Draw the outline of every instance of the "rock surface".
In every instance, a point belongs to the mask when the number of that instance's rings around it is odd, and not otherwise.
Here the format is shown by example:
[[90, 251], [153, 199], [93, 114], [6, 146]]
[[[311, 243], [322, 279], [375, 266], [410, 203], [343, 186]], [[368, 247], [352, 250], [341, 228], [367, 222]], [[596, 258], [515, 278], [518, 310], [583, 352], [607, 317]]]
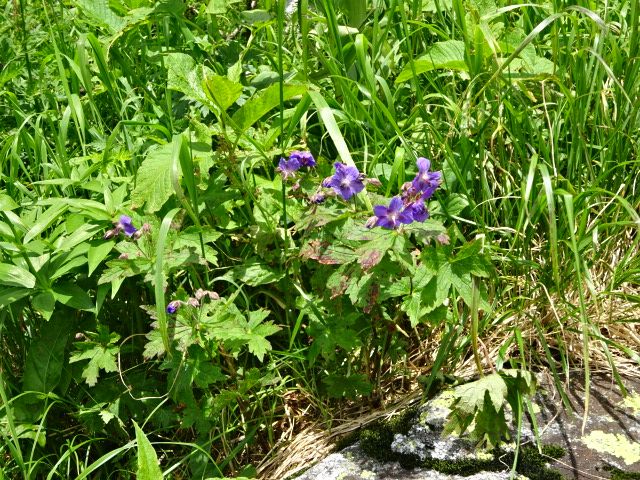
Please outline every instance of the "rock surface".
[[[625, 384], [631, 394], [624, 399], [610, 377], [604, 376], [592, 377], [590, 406], [583, 436], [582, 431], [582, 419], [584, 408], [584, 392], [580, 378], [576, 375], [575, 382], [567, 391], [572, 413], [564, 409], [559, 395], [549, 380], [543, 381], [539, 390], [547, 393], [537, 395], [535, 401], [539, 408], [536, 417], [542, 443], [559, 445], [567, 451], [567, 455], [555, 461], [549, 457], [549, 466], [562, 474], [567, 479], [577, 480], [597, 478], [611, 478], [613, 470], [640, 473], [640, 380], [626, 379]], [[334, 453], [304, 473], [298, 480], [354, 480], [359, 479], [384, 480], [456, 480], [460, 479], [481, 480], [500, 480], [509, 478], [509, 465], [501, 472], [481, 472], [467, 477], [440, 473], [422, 468], [405, 469], [397, 462], [383, 462], [367, 456], [357, 443], [339, 452]], [[419, 408], [419, 412], [407, 434], [395, 434], [391, 448], [393, 452], [414, 455], [422, 461], [427, 457], [454, 461], [467, 458], [482, 458], [468, 438], [441, 435], [453, 396], [452, 391], [445, 391]], [[521, 433], [522, 441], [533, 443], [534, 437], [531, 424], [528, 420]]]

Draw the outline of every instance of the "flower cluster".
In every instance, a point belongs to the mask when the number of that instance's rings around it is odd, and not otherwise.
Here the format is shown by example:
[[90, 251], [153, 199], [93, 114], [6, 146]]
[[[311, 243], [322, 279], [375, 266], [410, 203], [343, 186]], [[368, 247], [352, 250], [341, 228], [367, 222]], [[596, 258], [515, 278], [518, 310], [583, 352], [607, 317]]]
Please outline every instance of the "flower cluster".
[[302, 167], [312, 168], [316, 165], [316, 161], [311, 153], [307, 151], [294, 151], [289, 154], [289, 159], [281, 158], [276, 170], [282, 175], [283, 179], [294, 178], [297, 171]]
[[125, 215], [121, 215], [118, 222], [114, 222], [114, 228], [106, 232], [103, 239], [110, 239], [122, 233], [130, 238], [139, 239], [143, 235], [151, 230], [151, 226], [147, 223], [144, 223], [142, 227], [138, 229], [134, 226], [131, 217]]
[[430, 171], [430, 160], [421, 157], [417, 159], [418, 172], [413, 181], [405, 183], [402, 187], [402, 195], [393, 197], [388, 206], [378, 205], [374, 207], [374, 215], [367, 223], [368, 227], [378, 226], [389, 229], [394, 229], [403, 224], [408, 224], [414, 221], [419, 222], [425, 221], [430, 215], [424, 202], [431, 197], [442, 181], [442, 173], [438, 171]]
[[220, 298], [217, 292], [206, 290], [199, 288], [195, 293], [194, 297], [192, 297], [185, 301], [179, 300], [174, 300], [169, 303], [166, 308], [166, 312], [170, 314], [175, 314], [180, 307], [187, 305], [196, 308], [200, 306], [203, 299], [208, 298], [211, 300], [219, 300]]
[[364, 189], [364, 184], [365, 176], [359, 172], [355, 166], [348, 166], [336, 161], [334, 164], [335, 170], [335, 174], [332, 176], [327, 178], [322, 182], [322, 186], [326, 188], [332, 188], [336, 194], [340, 195], [344, 200], [348, 200], [353, 196], [360, 192]]

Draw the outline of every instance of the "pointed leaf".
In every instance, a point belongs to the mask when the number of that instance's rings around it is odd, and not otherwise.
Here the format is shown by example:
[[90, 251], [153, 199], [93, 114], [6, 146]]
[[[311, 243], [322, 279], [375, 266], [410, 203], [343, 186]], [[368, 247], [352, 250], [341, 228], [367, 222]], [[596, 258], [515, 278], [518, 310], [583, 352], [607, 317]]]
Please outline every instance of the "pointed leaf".
[[32, 288], [35, 286], [36, 280], [35, 276], [28, 271], [15, 265], [2, 263], [4, 264], [0, 264], [0, 284], [4, 285], [27, 288]]
[[137, 471], [136, 475], [138, 480], [161, 480], [163, 477], [162, 472], [159, 466], [158, 458], [154, 448], [144, 433], [134, 421], [134, 425], [136, 433], [136, 439], [138, 446]]

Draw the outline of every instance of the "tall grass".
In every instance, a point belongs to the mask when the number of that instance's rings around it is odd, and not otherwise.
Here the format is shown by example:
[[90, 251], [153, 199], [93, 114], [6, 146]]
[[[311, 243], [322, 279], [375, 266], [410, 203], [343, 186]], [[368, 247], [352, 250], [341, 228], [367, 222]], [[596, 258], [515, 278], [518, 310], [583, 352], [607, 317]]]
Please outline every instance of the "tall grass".
[[[348, 403], [329, 398], [323, 381], [333, 367], [374, 374], [369, 362], [376, 358], [380, 388], [392, 391], [393, 379], [411, 357], [420, 372], [467, 371], [472, 362], [485, 370], [507, 364], [549, 367], [560, 389], [574, 367], [583, 369], [587, 388], [591, 368], [608, 368], [624, 392], [624, 376], [637, 367], [640, 198], [637, 190], [640, 119], [637, 1], [581, 6], [558, 2], [512, 5], [502, 2], [433, 2], [300, 0], [291, 14], [283, 2], [261, 2], [252, 11], [240, 3], [124, 2], [25, 2], [9, 2], [0, 14], [0, 215], [1, 263], [20, 266], [34, 277], [36, 288], [27, 291], [14, 281], [0, 280], [0, 328], [4, 355], [0, 362], [2, 454], [12, 459], [0, 472], [11, 478], [34, 478], [48, 470], [52, 479], [98, 472], [105, 479], [114, 465], [124, 474], [132, 469], [132, 429], [122, 419], [144, 422], [172, 475], [237, 473], [271, 455], [311, 418], [327, 420]], [[285, 183], [277, 184], [274, 158], [307, 146], [320, 160], [318, 176], [328, 174], [332, 161], [341, 160], [380, 180], [386, 196], [394, 195], [412, 175], [416, 156], [427, 156], [444, 175], [444, 192], [431, 212], [447, 220], [454, 247], [480, 236], [498, 271], [488, 284], [493, 309], [482, 313], [453, 307], [454, 323], [412, 331], [407, 341], [346, 355], [342, 365], [315, 353], [305, 328], [327, 316], [299, 259], [296, 232], [289, 227], [300, 208], [288, 198]], [[171, 356], [173, 326], [164, 311], [170, 294], [218, 284], [231, 304], [243, 311], [268, 308], [282, 331], [270, 338], [274, 347], [263, 364], [247, 354], [217, 353], [211, 360], [234, 381], [209, 390], [235, 396], [233, 401], [206, 404], [218, 416], [210, 431], [194, 417], [186, 428], [179, 380], [189, 356]], [[132, 212], [132, 190], [140, 180], [140, 165], [156, 147], [173, 143], [169, 202], [144, 216], [160, 234], [146, 252], [153, 267], [139, 276], [98, 284], [109, 251], [99, 260], [100, 235], [121, 212]], [[97, 389], [83, 381], [79, 364], [65, 361], [49, 403], [24, 389], [22, 378], [30, 354], [55, 314], [67, 315], [81, 343], [101, 325], [120, 335], [117, 371], [102, 371]], [[191, 99], [171, 77], [170, 54], [183, 53], [223, 78], [243, 84], [241, 101], [228, 106]], [[164, 255], [177, 225], [195, 229], [194, 251], [210, 263], [183, 263]], [[237, 265], [258, 260], [284, 274], [270, 283], [250, 282], [230, 274]], [[142, 357], [143, 339], [152, 329], [140, 305], [150, 306], [167, 359], [157, 361]], [[239, 104], [263, 94], [270, 107], [246, 126], [238, 124]], [[65, 298], [55, 289], [62, 284], [91, 292], [88, 306], [80, 293]], [[281, 188], [274, 204], [263, 200], [273, 187]], [[287, 97], [291, 85], [303, 85], [306, 93]], [[264, 92], [279, 84], [273, 104]], [[386, 359], [387, 348], [408, 351]], [[47, 444], [34, 441], [46, 426]], [[252, 367], [261, 373], [262, 383], [251, 379]], [[47, 315], [49, 301], [57, 302], [56, 313]], [[373, 200], [366, 196], [362, 210], [370, 209]], [[50, 418], [75, 418], [66, 424]]]

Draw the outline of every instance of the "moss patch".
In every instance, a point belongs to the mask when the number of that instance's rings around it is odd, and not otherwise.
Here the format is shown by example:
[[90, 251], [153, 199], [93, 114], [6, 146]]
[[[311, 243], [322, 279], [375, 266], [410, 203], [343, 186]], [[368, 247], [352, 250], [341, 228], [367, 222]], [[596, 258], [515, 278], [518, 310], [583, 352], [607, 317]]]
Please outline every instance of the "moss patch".
[[604, 467], [605, 470], [611, 473], [610, 480], [640, 480], [640, 473], [630, 472], [625, 472], [621, 470], [614, 467]]
[[[423, 461], [416, 455], [399, 454], [391, 450], [391, 446], [395, 433], [408, 434], [412, 421], [416, 414], [416, 410], [412, 410], [387, 422], [377, 422], [361, 431], [359, 437], [362, 450], [368, 455], [382, 461], [398, 461], [402, 467], [409, 469], [419, 467], [431, 469], [442, 473], [468, 476], [484, 471], [505, 471], [505, 465], [512, 465], [514, 461], [514, 453], [497, 449], [491, 458], [476, 459], [444, 460], [429, 458]], [[534, 447], [526, 446], [521, 448], [516, 469], [517, 473], [527, 476], [531, 480], [562, 480], [566, 478], [558, 472], [547, 467], [548, 457], [561, 458], [567, 453], [564, 449], [555, 445], [545, 445], [542, 450], [542, 455]]]

